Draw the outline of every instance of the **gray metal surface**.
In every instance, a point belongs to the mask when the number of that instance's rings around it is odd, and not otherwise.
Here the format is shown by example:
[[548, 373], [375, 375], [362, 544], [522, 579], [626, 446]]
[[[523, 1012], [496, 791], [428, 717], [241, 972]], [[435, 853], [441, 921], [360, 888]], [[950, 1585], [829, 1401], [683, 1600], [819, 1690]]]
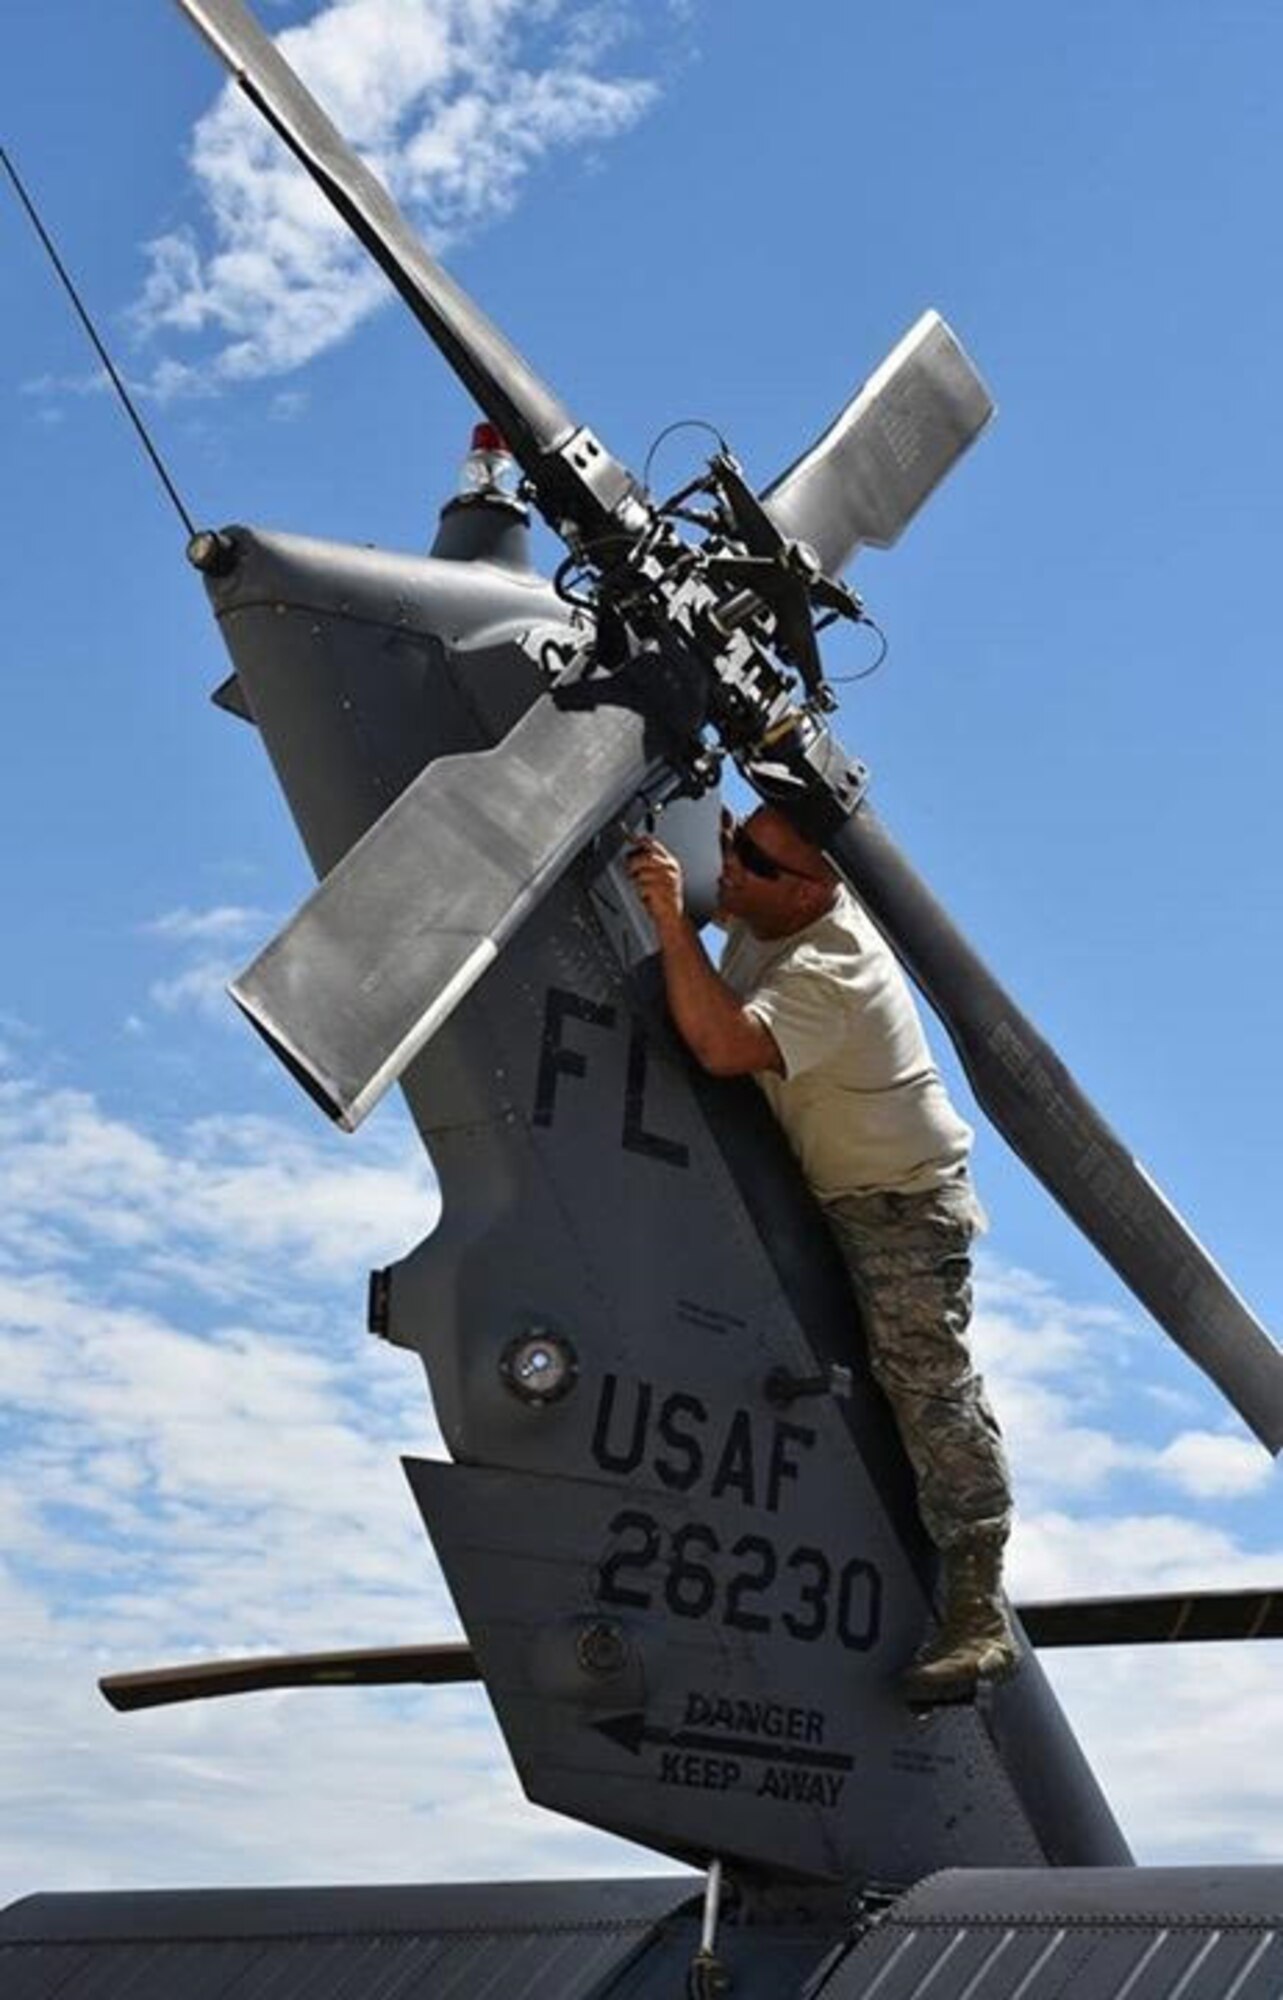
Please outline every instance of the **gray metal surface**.
[[495, 959], [505, 941], [609, 815], [618, 811], [641, 790], [656, 761], [640, 716], [610, 706], [565, 714], [543, 695], [500, 744], [483, 753], [434, 761], [395, 801], [230, 989], [236, 1002], [313, 1096], [348, 1130], [357, 1126]]
[[[682, 1993], [700, 1934], [697, 1880], [638, 1878], [599, 1882], [36, 1896], [0, 1911], [0, 1988], [5, 2000], [408, 2000], [669, 2000]], [[843, 1940], [853, 1910], [837, 1901], [808, 1920], [786, 1903], [729, 1902], [715, 1943], [740, 2000], [1031, 2000], [1276, 2000], [1283, 1989], [1283, 1868], [956, 1870], [929, 1878], [895, 1902], [874, 1927]]]
[[618, 1974], [648, 1948], [654, 1929], [698, 1890], [691, 1880], [640, 1880], [626, 1882], [131, 1894], [32, 1897], [0, 1913], [0, 1991], [6, 2000], [423, 2000], [488, 2000], [583, 2000], [615, 1990]]
[[[875, 1570], [887, 1590], [901, 1584], [893, 1551], [853, 1480], [850, 1456], [834, 1450], [817, 1458], [778, 1518], [734, 1494], [719, 1501], [703, 1490], [696, 1509], [650, 1477], [594, 1482], [414, 1463], [410, 1475], [515, 1763], [530, 1796], [698, 1863], [718, 1854], [837, 1883], [1006, 1855], [1034, 1866], [1045, 1858], [1029, 1816], [974, 1708], [943, 1712], [926, 1724], [907, 1713], [887, 1662], [911, 1651], [917, 1605], [904, 1588], [868, 1649], [851, 1649], [830, 1629], [804, 1648], [786, 1625], [815, 1630], [807, 1595], [817, 1568], [791, 1565], [793, 1551], [817, 1551], [838, 1580], [844, 1551], [854, 1547], [859, 1589]], [[609, 1674], [586, 1670], [576, 1647], [605, 1620], [623, 1636], [624, 1660]], [[856, 1598], [851, 1629], [866, 1640], [867, 1598]], [[758, 1587], [777, 1551], [782, 1575], [775, 1588]], [[770, 1630], [745, 1630], [750, 1615]], [[700, 1383], [689, 1362], [683, 1380]]]
[[[230, 574], [206, 579], [207, 589], [229, 651], [244, 670], [238, 697], [259, 727], [317, 874], [324, 876], [424, 768], [426, 737], [439, 757], [486, 746], [506, 735], [541, 690], [535, 652], [541, 639], [566, 636], [567, 608], [544, 577], [497, 565], [461, 563], [289, 535], [262, 536], [243, 526], [230, 527], [238, 559]], [[443, 680], [453, 684], [456, 700], [447, 706], [437, 693]]]
[[1048, 1872], [956, 1871], [926, 1881], [897, 1903], [817, 1991], [828, 2000], [914, 2000], [929, 1993], [936, 2000], [1154, 2000], [1276, 2000], [1283, 1989], [1283, 1868], [1100, 1869]]
[[[995, 1719], [955, 1710], [923, 1726], [906, 1713], [894, 1683], [926, 1620], [928, 1580], [916, 1567], [912, 1506], [880, 1406], [863, 1376], [850, 1402], [819, 1395], [781, 1416], [764, 1395], [772, 1367], [819, 1372], [826, 1338], [851, 1361], [856, 1338], [849, 1298], [828, 1279], [831, 1250], [751, 1086], [694, 1092], [691, 1075], [570, 882], [532, 921], [406, 1081], [442, 1180], [445, 1214], [437, 1234], [390, 1273], [391, 1333], [425, 1357], [443, 1430], [456, 1457], [489, 1472], [437, 1470], [429, 1522], [529, 1795], [679, 1854], [722, 1851], [826, 1877], [890, 1873], [903, 1880], [952, 1859], [1047, 1859], [1065, 1837], [1078, 1857], [1114, 1858], [1121, 1845], [1032, 1664], [994, 1712], [1020, 1710], [1045, 1802], [1010, 1775], [1019, 1762], [995, 1748]], [[549, 1409], [523, 1408], [503, 1384], [500, 1362], [509, 1340], [534, 1323], [563, 1331], [581, 1359], [576, 1391]], [[619, 1623], [644, 1671], [644, 1701], [629, 1678], [597, 1686], [569, 1660], [574, 1627], [598, 1616]], [[640, 1741], [602, 1734], [603, 1701], [621, 1722], [644, 1711]], [[797, 1727], [803, 1738], [772, 1757], [775, 1729]], [[813, 1616], [803, 1596], [824, 1578], [830, 1587]], [[872, 1588], [881, 1593], [876, 1630], [868, 1622]], [[756, 1173], [754, 1212], [739, 1175]], [[852, 1591], [845, 1631], [837, 1612], [845, 1588]]]
[[[312, 859], [327, 880], [232, 988], [245, 1013], [329, 1114], [354, 1126], [391, 1083], [445, 1010], [490, 963], [498, 944], [580, 845], [585, 797], [627, 796], [649, 767], [641, 720], [618, 708], [563, 717], [538, 704], [540, 650], [551, 639], [567, 639], [569, 614], [544, 580], [509, 568], [350, 550], [284, 536], [265, 543], [236, 527], [237, 565], [208, 587], [234, 657], [246, 664], [235, 680], [292, 796], [302, 801], [302, 824], [326, 829]], [[417, 722], [428, 681], [443, 666], [445, 635], [459, 639], [466, 632], [467, 689], [440, 741], [439, 762], [425, 774]], [[522, 737], [488, 753], [493, 783], [482, 783], [476, 768], [450, 762], [451, 752], [483, 750], [516, 730]], [[344, 642], [359, 603], [363, 654]], [[371, 730], [381, 738], [378, 756], [362, 759], [361, 744]], [[547, 738], [547, 757], [529, 751], [531, 730]]]
[[[698, 1880], [634, 1878], [628, 1880], [374, 1888], [39, 1896], [0, 1912], [0, 1991], [6, 2000], [608, 2000], [672, 2000], [686, 1992], [686, 1976], [700, 1938]], [[809, 1923], [788, 1912], [728, 1913], [716, 1940], [737, 2000], [774, 2000], [804, 1992], [812, 1975], [842, 1936], [841, 1909]]]
[[[927, 1618], [931, 1580], [906, 1468], [862, 1363], [854, 1311], [827, 1234], [753, 1085], [710, 1085], [673, 1044], [653, 980], [650, 939], [607, 842], [572, 867], [405, 1075], [406, 1096], [440, 1175], [445, 1213], [434, 1236], [389, 1271], [387, 1333], [423, 1356], [444, 1435], [463, 1470], [442, 1470], [429, 1512], [524, 1783], [533, 1798], [681, 1855], [717, 1850], [811, 1876], [908, 1880], [950, 1861], [1122, 1860], [1125, 1846], [1034, 1662], [986, 1711], [948, 1711], [924, 1727], [903, 1710], [894, 1683]], [[328, 869], [428, 756], [487, 745], [539, 688], [515, 618], [496, 626], [487, 590], [470, 597], [451, 567], [243, 533], [241, 581], [213, 585], [239, 676], [318, 868]], [[532, 1554], [563, 1549], [556, 1614], [618, 1619], [647, 1668], [640, 1703], [616, 1703], [617, 1735], [593, 1727], [609, 1709], [547, 1639], [555, 1618]], [[503, 1380], [507, 1344], [532, 1325], [562, 1330], [580, 1358], [576, 1389], [552, 1408], [525, 1407]], [[812, 1376], [839, 1357], [856, 1365], [851, 1398], [817, 1395], [781, 1413], [765, 1394], [773, 1366]], [[674, 1536], [693, 1526], [682, 1546], [714, 1583], [674, 1567]], [[710, 1693], [742, 1705], [688, 1722]], [[693, 1745], [658, 1740], [676, 1729], [714, 1740]], [[628, 1563], [656, 1535], [655, 1559]]]
[[838, 575], [862, 544], [889, 547], [994, 413], [992, 399], [957, 338], [936, 311], [924, 313], [818, 441], [762, 493], [763, 506], [784, 534], [814, 547], [827, 574]]

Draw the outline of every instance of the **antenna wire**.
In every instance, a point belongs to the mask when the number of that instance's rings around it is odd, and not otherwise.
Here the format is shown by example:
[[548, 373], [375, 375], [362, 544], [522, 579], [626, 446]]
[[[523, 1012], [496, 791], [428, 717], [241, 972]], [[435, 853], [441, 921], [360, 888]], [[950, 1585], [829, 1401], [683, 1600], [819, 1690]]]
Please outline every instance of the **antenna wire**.
[[186, 531], [189, 540], [196, 534], [195, 526], [176, 489], [111, 358], [97, 332], [55, 247], [6, 150], [0, 145], [0, 160], [117, 393]]

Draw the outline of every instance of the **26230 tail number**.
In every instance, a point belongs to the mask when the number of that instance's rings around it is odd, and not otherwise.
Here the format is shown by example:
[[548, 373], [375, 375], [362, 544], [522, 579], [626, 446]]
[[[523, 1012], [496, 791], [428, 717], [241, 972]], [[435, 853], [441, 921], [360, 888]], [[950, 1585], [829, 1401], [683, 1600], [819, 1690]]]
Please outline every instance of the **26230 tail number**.
[[645, 1611], [659, 1599], [674, 1616], [692, 1620], [713, 1617], [730, 1628], [763, 1634], [778, 1627], [795, 1641], [816, 1642], [830, 1632], [849, 1650], [871, 1650], [879, 1636], [881, 1616], [881, 1575], [870, 1561], [854, 1556], [838, 1567], [820, 1548], [800, 1544], [782, 1555], [773, 1540], [759, 1533], [743, 1533], [725, 1551], [717, 1534], [706, 1524], [690, 1520], [669, 1532], [646, 1511], [626, 1507], [611, 1519], [608, 1532], [619, 1539], [596, 1572], [595, 1595], [604, 1607]]

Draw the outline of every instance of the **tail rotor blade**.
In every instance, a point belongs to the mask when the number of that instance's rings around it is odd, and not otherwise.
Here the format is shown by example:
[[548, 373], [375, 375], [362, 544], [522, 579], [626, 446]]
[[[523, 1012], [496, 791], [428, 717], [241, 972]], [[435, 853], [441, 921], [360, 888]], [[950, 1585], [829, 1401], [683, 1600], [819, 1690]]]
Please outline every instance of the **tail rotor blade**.
[[814, 547], [826, 575], [837, 576], [862, 544], [889, 547], [994, 413], [992, 398], [954, 334], [937, 312], [929, 311], [921, 317], [816, 443], [766, 490], [761, 501], [783, 535]]
[[1135, 1645], [1283, 1639], [1283, 1592], [1249, 1591], [1067, 1600], [1021, 1605], [1016, 1609], [1028, 1639], [1038, 1649], [1070, 1648], [1122, 1644]]
[[829, 857], [863, 903], [947, 1028], [981, 1106], [1004, 1137], [1177, 1344], [1217, 1385], [1272, 1455], [1283, 1449], [1283, 1354], [1148, 1175], [1104, 1121], [1052, 1049], [1011, 1000], [895, 845], [873, 812], [862, 803], [824, 843]]
[[214, 1660], [103, 1677], [98, 1685], [107, 1702], [120, 1713], [253, 1691], [331, 1686], [450, 1685], [481, 1678], [474, 1654], [466, 1644], [445, 1642], [431, 1645]]
[[585, 844], [645, 783], [658, 762], [640, 715], [620, 706], [562, 712], [544, 695], [495, 749], [440, 759], [427, 767], [329, 874], [295, 916], [229, 990], [280, 1059], [324, 1109], [349, 1130], [355, 1128], [494, 960], [501, 946]]

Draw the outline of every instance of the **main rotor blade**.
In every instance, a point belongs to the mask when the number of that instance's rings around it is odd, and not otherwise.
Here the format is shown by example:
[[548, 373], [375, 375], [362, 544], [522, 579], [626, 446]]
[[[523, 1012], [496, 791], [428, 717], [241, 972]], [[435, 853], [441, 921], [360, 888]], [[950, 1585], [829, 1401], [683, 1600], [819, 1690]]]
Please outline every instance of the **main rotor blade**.
[[270, 1689], [332, 1686], [448, 1685], [477, 1680], [481, 1675], [471, 1648], [463, 1643], [445, 1642], [431, 1645], [214, 1660], [103, 1677], [97, 1685], [109, 1704], [120, 1712]]
[[286, 1066], [325, 1110], [352, 1131], [496, 958], [501, 946], [585, 844], [643, 786], [658, 764], [641, 716], [617, 705], [567, 712], [542, 695], [501, 743], [489, 751], [438, 759], [424, 770], [331, 872], [293, 918], [229, 991]]
[[993, 414], [994, 406], [985, 385], [947, 323], [933, 310], [920, 318], [820, 438], [761, 495], [763, 506], [785, 537], [813, 546], [827, 575], [837, 576], [862, 544], [889, 547]]
[[[424, 1645], [224, 1659], [106, 1676], [97, 1685], [118, 1713], [257, 1691], [338, 1686], [458, 1685], [482, 1679], [472, 1648], [459, 1641]], [[1283, 1638], [1283, 1592], [1247, 1591], [1035, 1602], [1015, 1607], [1029, 1642], [1041, 1650], [1121, 1644], [1189, 1643]]]
[[[240, 0], [177, 0], [182, 9], [234, 75], [238, 84], [276, 131], [383, 270], [478, 403], [500, 428], [516, 458], [535, 481], [551, 476], [544, 460], [578, 430], [574, 417], [482, 311], [432, 258], [381, 184], [347, 144]], [[589, 481], [579, 483], [612, 502], [635, 482], [593, 439]], [[574, 467], [560, 467], [561, 482], [573, 477]]]
[[[1143, 1168], [1109, 1128], [1055, 1053], [1009, 997], [892, 841], [875, 814], [862, 802], [824, 842], [830, 859], [861, 900], [949, 1031], [979, 1103], [1000, 1132], [1183, 1351], [1210, 1376], [1272, 1455], [1283, 1449], [1283, 1355]], [[788, 814], [791, 802], [762, 785], [763, 796]]]
[[1017, 1612], [1029, 1641], [1039, 1649], [1129, 1644], [1160, 1644], [1283, 1638], [1283, 1592], [1249, 1591], [1067, 1600], [1020, 1605]]

